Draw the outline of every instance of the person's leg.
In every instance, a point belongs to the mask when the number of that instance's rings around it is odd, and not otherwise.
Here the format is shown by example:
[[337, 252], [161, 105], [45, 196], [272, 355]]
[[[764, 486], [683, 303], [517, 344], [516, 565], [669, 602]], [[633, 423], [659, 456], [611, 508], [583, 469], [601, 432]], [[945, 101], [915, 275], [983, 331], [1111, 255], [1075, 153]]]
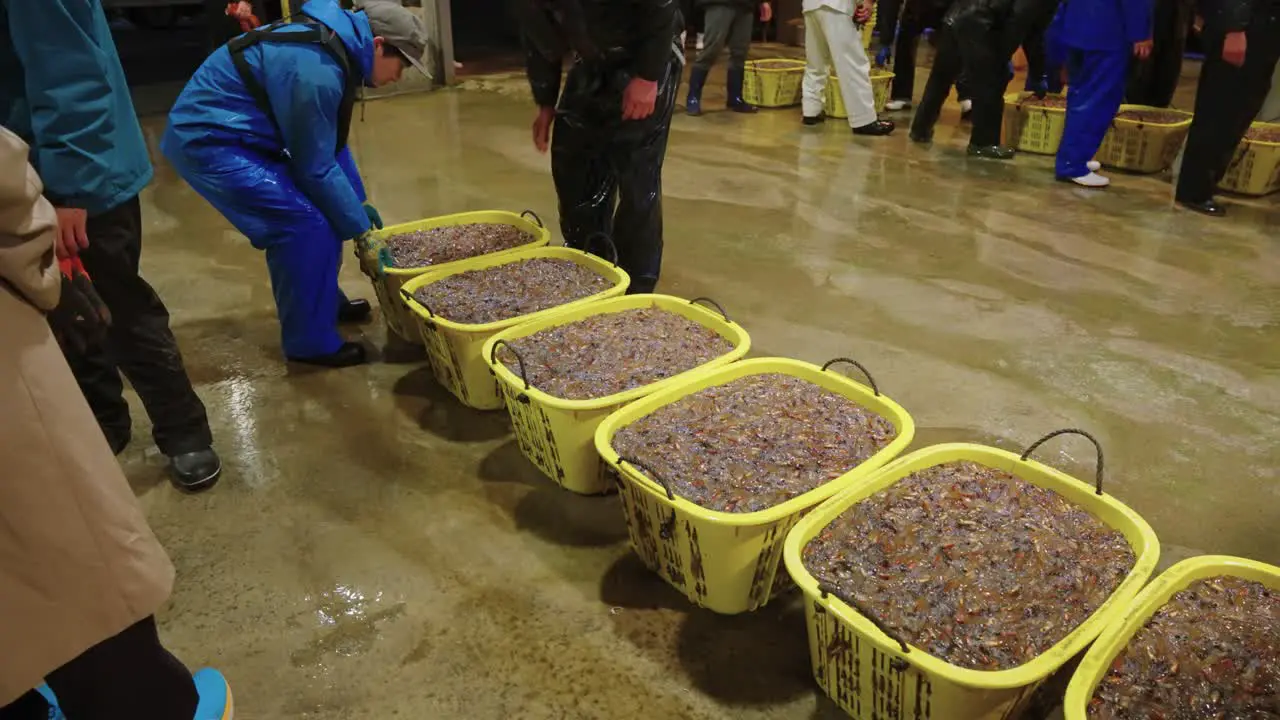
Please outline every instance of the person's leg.
[[327, 224], [311, 226], [312, 233], [287, 242], [276, 243], [266, 248], [266, 258], [281, 326], [283, 350], [287, 358], [304, 360], [332, 355], [340, 351], [345, 343], [335, 326], [339, 301], [337, 278], [341, 245]]
[[911, 139], [921, 142], [926, 142], [932, 139], [935, 125], [939, 117], [942, 107], [959, 75], [961, 62], [954, 31], [945, 25], [940, 31], [936, 56], [920, 102], [915, 112], [910, 131]]
[[914, 98], [914, 84], [918, 41], [922, 31], [922, 27], [909, 7], [903, 13], [903, 17], [895, 41], [893, 68], [894, 74], [891, 87], [889, 109], [899, 110], [909, 108]]
[[902, 0], [880, 0], [876, 6], [876, 17], [875, 32], [879, 49], [876, 56], [876, 64], [881, 66], [885, 64], [895, 44], [895, 39], [899, 24], [899, 19], [902, 12]]
[[101, 642], [49, 675], [47, 681], [68, 720], [173, 720], [194, 718], [200, 698], [189, 670], [161, 644], [153, 618], [147, 618], [116, 635]]
[[[154, 439], [161, 452], [170, 458], [208, 449], [213, 442], [204, 405], [194, 391], [170, 326], [168, 310], [154, 290], [139, 274], [142, 234], [140, 202], [136, 197], [109, 211], [89, 218], [87, 228], [90, 245], [81, 252], [81, 259], [99, 294], [111, 312], [113, 320], [106, 342], [108, 356], [129, 380], [141, 399], [153, 423]], [[119, 384], [104, 382], [101, 374], [89, 374], [81, 382], [91, 406], [113, 406], [119, 402]]]
[[754, 113], [758, 109], [745, 102], [742, 95], [745, 79], [745, 65], [749, 50], [754, 22], [754, 14], [750, 11], [738, 11], [733, 20], [728, 41], [730, 59], [727, 71], [727, 107], [735, 112]]
[[850, 128], [859, 128], [874, 124], [878, 119], [870, 77], [871, 64], [862, 45], [860, 33], [847, 15], [824, 6], [814, 13], [819, 19], [829, 48], [844, 102], [847, 110]]
[[731, 31], [735, 10], [727, 6], [716, 5], [706, 9], [704, 16], [705, 29], [703, 46], [698, 52], [690, 69], [689, 88], [686, 104], [687, 114], [696, 116], [701, 114], [701, 99], [704, 86], [711, 68], [726, 45]]
[[606, 157], [608, 145], [601, 140], [601, 118], [593, 103], [592, 86], [597, 85], [580, 66], [576, 65], [568, 74], [554, 126], [551, 145], [551, 172], [558, 199], [561, 230], [567, 246], [584, 249], [591, 235], [600, 232], [612, 235], [612, 222], [617, 193], [617, 182]]
[[969, 71], [973, 105], [971, 135], [969, 145], [971, 149], [986, 148], [988, 156], [1007, 159], [1013, 153], [1004, 153], [993, 149], [1000, 145], [1003, 114], [1003, 91], [1007, 84], [1005, 80], [1006, 61], [995, 49], [999, 44], [999, 39], [994, 32], [982, 33], [965, 33], [960, 45], [961, 65]]
[[1202, 36], [1205, 54], [1197, 90], [1193, 121], [1189, 130], [1175, 196], [1178, 202], [1192, 207], [1212, 203], [1214, 191], [1241, 137], [1232, 135], [1232, 128], [1237, 125], [1244, 92], [1244, 70], [1226, 63], [1221, 57], [1224, 38], [1222, 31], [1208, 28]]
[[1087, 165], [1096, 154], [1122, 103], [1128, 77], [1129, 54], [1125, 52], [1107, 51], [1084, 51], [1072, 49], [1068, 56], [1069, 85], [1063, 138], [1056, 158], [1055, 173], [1059, 179], [1083, 178], [1092, 174]]
[[802, 114], [807, 122], [814, 123], [823, 116], [825, 105], [825, 92], [830, 70], [830, 50], [823, 34], [823, 27], [819, 17], [821, 10], [804, 12], [805, 33], [806, 67], [802, 83]]
[[632, 294], [652, 292], [659, 280], [663, 250], [663, 229], [661, 176], [675, 100], [675, 82], [680, 68], [673, 62], [661, 84], [654, 113], [647, 119], [618, 125], [608, 150], [609, 163], [618, 182], [618, 204], [613, 223], [614, 231], [613, 238], [619, 254], [619, 264], [631, 277], [632, 283], [629, 290]]
[[48, 720], [50, 707], [48, 703], [40, 693], [35, 690], [31, 690], [7, 705], [0, 707], [0, 720]]

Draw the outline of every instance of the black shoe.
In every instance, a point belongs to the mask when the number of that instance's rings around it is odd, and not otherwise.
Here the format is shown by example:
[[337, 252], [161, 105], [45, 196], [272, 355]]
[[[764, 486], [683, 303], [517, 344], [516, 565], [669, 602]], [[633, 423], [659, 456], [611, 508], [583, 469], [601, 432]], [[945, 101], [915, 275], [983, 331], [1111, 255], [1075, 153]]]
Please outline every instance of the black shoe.
[[362, 299], [355, 299], [344, 302], [339, 305], [337, 317], [339, 323], [359, 323], [367, 321], [371, 315], [371, 305], [368, 300]]
[[221, 463], [219, 457], [211, 447], [196, 451], [177, 455], [170, 458], [171, 483], [181, 491], [194, 493], [209, 489], [217, 483], [221, 473]]
[[744, 114], [751, 114], [758, 113], [759, 109], [755, 106], [750, 104], [743, 100], [732, 100], [725, 105], [729, 111]]
[[816, 116], [802, 116], [802, 123], [807, 126], [812, 126], [821, 124], [825, 122], [826, 118], [825, 112], [821, 112]]
[[325, 367], [338, 368], [354, 366], [367, 362], [367, 351], [363, 345], [353, 342], [344, 342], [336, 352], [330, 354], [305, 357], [289, 357], [288, 361]]
[[927, 133], [919, 133], [913, 130], [908, 134], [911, 141], [922, 144], [928, 144], [933, 142], [933, 132], [931, 131]]
[[1221, 217], [1226, 215], [1226, 208], [1211, 197], [1207, 200], [1197, 202], [1180, 200], [1176, 200], [1177, 204], [1184, 208], [1195, 212], [1214, 217]]
[[878, 120], [862, 126], [852, 128], [853, 134], [867, 136], [885, 136], [891, 134], [894, 130], [896, 126], [893, 121], [883, 120]]
[[967, 149], [967, 155], [984, 159], [1009, 160], [1015, 158], [1016, 152], [1013, 148], [999, 145], [981, 146], [969, 145]]

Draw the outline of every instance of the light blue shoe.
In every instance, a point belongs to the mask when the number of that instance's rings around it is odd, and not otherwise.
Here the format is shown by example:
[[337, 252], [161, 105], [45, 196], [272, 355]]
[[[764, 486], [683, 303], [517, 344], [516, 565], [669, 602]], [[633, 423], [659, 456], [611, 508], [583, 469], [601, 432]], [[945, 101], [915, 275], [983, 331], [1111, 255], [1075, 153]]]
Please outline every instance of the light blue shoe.
[[50, 688], [45, 683], [36, 688], [39, 693], [43, 696], [49, 705], [49, 709], [48, 720], [66, 720], [65, 716], [61, 711], [57, 703], [56, 697]]
[[234, 705], [232, 693], [228, 683], [223, 675], [217, 670], [210, 668], [205, 668], [194, 674], [193, 678], [199, 697], [199, 701], [194, 720], [233, 720], [233, 713]]

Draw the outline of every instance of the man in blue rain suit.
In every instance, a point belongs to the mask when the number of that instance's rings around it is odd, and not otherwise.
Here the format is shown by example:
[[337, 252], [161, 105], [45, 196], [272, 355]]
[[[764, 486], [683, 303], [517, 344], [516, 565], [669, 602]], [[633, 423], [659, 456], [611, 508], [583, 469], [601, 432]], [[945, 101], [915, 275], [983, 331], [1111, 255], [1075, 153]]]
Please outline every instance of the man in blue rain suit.
[[1110, 180], [1095, 171], [1100, 168], [1093, 160], [1124, 98], [1129, 75], [1130, 58], [1147, 59], [1152, 49], [1152, 0], [1069, 0], [1061, 5], [1050, 32], [1066, 51], [1066, 63], [1069, 81], [1064, 135], [1057, 155], [1055, 172], [1057, 179], [1090, 188], [1102, 188], [1110, 184]]
[[[194, 75], [174, 105], [161, 148], [183, 178], [266, 255], [281, 327], [284, 353], [292, 361], [331, 367], [351, 366], [367, 361], [364, 345], [344, 341], [337, 330], [342, 299], [336, 282], [344, 240], [365, 238], [360, 247], [368, 250], [367, 231], [382, 225], [375, 209], [365, 203], [365, 192], [346, 141], [358, 86], [378, 87], [397, 81], [407, 63], [426, 73], [420, 62], [427, 42], [422, 19], [390, 0], [369, 0], [361, 11], [343, 11], [335, 0], [311, 0], [292, 23], [267, 26], [240, 36], [212, 54]], [[367, 272], [376, 272], [367, 256], [362, 263]]]

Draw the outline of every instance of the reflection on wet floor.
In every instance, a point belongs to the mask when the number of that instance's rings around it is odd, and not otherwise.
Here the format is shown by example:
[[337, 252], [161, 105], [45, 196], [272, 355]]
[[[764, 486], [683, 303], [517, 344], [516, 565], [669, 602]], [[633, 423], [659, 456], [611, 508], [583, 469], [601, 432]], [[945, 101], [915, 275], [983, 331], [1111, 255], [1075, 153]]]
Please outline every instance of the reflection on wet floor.
[[[145, 195], [145, 273], [168, 302], [193, 377], [210, 410], [227, 477], [211, 494], [185, 498], [158, 481], [164, 467], [139, 441], [125, 455], [126, 468], [180, 572], [173, 603], [162, 617], [166, 638], [185, 660], [226, 670], [246, 718], [595, 718], [644, 716], [678, 718], [840, 718], [810, 680], [803, 617], [793, 597], [746, 616], [722, 617], [693, 608], [630, 554], [617, 498], [571, 497], [544, 480], [519, 454], [503, 416], [464, 409], [432, 381], [414, 350], [391, 342], [376, 324], [353, 333], [383, 350], [386, 363], [330, 373], [281, 365], [270, 289], [262, 257], [162, 164]], [[853, 139], [838, 123], [802, 129], [797, 109], [744, 117], [717, 112], [675, 121], [665, 175], [667, 259], [662, 289], [681, 296], [713, 296], [752, 332], [756, 355], [783, 354], [818, 362], [840, 355], [859, 359], [920, 425], [915, 446], [962, 439], [1016, 449], [1057, 426], [1088, 427], [1106, 444], [1110, 489], [1147, 518], [1165, 543], [1165, 559], [1208, 550], [1279, 562], [1280, 307], [1280, 223], [1274, 198], [1234, 206], [1224, 221], [1173, 211], [1167, 181], [1119, 174], [1111, 190], [1095, 194], [1054, 183], [1048, 159], [1025, 155], [1006, 165], [967, 160], [954, 114], [945, 115], [934, 149], [915, 147], [905, 137]], [[519, 76], [471, 80], [461, 89], [369, 103], [353, 139], [373, 202], [390, 223], [465, 210], [534, 208], [545, 218], [556, 215], [547, 161], [530, 146], [531, 105]], [[1066, 441], [1045, 451], [1043, 459], [1081, 476], [1092, 474], [1090, 447]], [[341, 283], [352, 296], [373, 296], [354, 263], [347, 263]], [[164, 120], [150, 117], [145, 126], [154, 144]]]

